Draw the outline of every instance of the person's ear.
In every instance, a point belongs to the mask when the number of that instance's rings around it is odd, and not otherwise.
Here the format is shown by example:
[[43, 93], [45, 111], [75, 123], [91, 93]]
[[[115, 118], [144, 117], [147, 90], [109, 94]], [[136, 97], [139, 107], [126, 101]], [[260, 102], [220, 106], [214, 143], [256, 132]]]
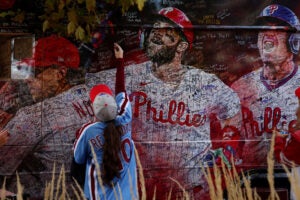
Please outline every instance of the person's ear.
[[57, 77], [59, 80], [64, 78], [65, 76], [66, 78], [67, 70], [68, 70], [67, 67], [61, 66], [63, 67], [59, 67], [59, 74], [58, 72]]
[[178, 44], [177, 49], [177, 51], [183, 52], [184, 51], [188, 48], [189, 45], [188, 42], [182, 41]]

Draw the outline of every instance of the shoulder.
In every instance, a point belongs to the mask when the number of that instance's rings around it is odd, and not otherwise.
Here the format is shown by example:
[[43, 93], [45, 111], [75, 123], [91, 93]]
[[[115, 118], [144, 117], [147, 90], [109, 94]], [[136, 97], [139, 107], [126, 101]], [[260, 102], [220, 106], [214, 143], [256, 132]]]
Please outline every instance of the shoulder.
[[250, 80], [260, 80], [260, 76], [262, 71], [262, 68], [260, 68], [256, 70], [248, 73], [242, 76], [233, 83], [234, 84]]
[[[44, 106], [45, 112], [50, 113], [56, 113], [56, 111], [60, 111], [63, 109], [67, 112], [72, 112], [71, 109], [75, 105], [80, 104], [80, 102], [87, 101], [89, 100], [88, 89], [85, 84], [81, 84], [81, 85], [74, 86], [66, 91], [63, 92], [53, 97], [46, 99], [45, 100], [41, 102]], [[49, 110], [49, 108], [57, 108], [57, 110]], [[63, 108], [62, 105], [68, 106], [67, 107]], [[74, 105], [71, 107], [69, 107], [70, 105]]]
[[256, 70], [244, 75], [237, 80], [231, 84], [231, 88], [233, 88], [235, 90], [242, 90], [246, 88], [249, 88], [249, 86], [254, 85], [261, 84], [260, 77], [261, 71], [263, 70], [259, 69], [257, 70]]
[[187, 69], [186, 77], [187, 75], [187, 77], [200, 80], [204, 82], [207, 82], [207, 80], [220, 80], [215, 74], [206, 72], [204, 70], [190, 66], [182, 66]]
[[105, 127], [104, 123], [93, 121], [86, 123], [81, 126], [77, 131], [76, 134], [76, 138], [78, 138], [82, 136], [82, 135], [94, 130], [95, 129], [98, 127]]
[[198, 85], [202, 88], [211, 90], [213, 89], [217, 90], [221, 89], [222, 90], [231, 91], [230, 87], [227, 85], [216, 75], [215, 74], [206, 72], [201, 69], [195, 68], [189, 68], [186, 78], [192, 80], [192, 82], [197, 82], [197, 86]]
[[127, 93], [123, 91], [124, 92], [120, 92], [117, 94], [116, 95], [115, 97], [117, 101], [119, 99], [126, 98], [127, 97]]
[[152, 63], [151, 61], [147, 61], [142, 63], [136, 64], [127, 65], [125, 68], [125, 71], [126, 75], [135, 75], [133, 74], [137, 75], [142, 73], [146, 73], [150, 68]]
[[102, 82], [110, 82], [115, 80], [115, 78], [116, 68], [113, 68], [109, 69], [93, 73], [86, 73], [85, 80], [87, 87], [90, 88]]

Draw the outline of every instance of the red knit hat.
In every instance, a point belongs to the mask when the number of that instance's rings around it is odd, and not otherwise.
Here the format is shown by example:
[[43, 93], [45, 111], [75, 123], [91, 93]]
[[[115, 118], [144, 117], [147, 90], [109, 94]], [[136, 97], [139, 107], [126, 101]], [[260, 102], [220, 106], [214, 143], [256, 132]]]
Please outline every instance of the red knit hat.
[[78, 48], [71, 42], [68, 40], [62, 37], [55, 35], [38, 39], [34, 48], [33, 57], [31, 58], [27, 58], [22, 60], [21, 63], [25, 63], [30, 66], [37, 67], [42, 67], [54, 65], [63, 66], [71, 68], [77, 68], [79, 67], [80, 59]]
[[115, 119], [115, 118], [117, 114], [117, 105], [115, 99], [111, 90], [107, 85], [103, 84], [100, 84], [93, 87], [90, 92], [90, 98], [94, 112], [95, 116], [101, 121], [109, 121]]

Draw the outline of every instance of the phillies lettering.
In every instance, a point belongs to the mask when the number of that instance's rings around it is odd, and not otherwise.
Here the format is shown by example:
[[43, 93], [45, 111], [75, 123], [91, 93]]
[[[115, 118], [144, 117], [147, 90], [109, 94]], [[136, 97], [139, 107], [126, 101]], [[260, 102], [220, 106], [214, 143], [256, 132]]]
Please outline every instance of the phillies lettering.
[[246, 138], [250, 138], [262, 136], [263, 132], [269, 133], [271, 134], [274, 129], [279, 129], [285, 125], [287, 122], [289, 131], [293, 131], [293, 128], [296, 122], [296, 120], [292, 120], [289, 122], [284, 121], [280, 122], [282, 118], [281, 109], [277, 107], [273, 109], [270, 107], [266, 107], [264, 111], [263, 117], [263, 121], [261, 122], [256, 121], [253, 117], [253, 113], [249, 108], [243, 107], [242, 108], [242, 128], [244, 129]]
[[[183, 102], [176, 102], [175, 100], [171, 100], [168, 105], [170, 107], [166, 110], [159, 109], [152, 106], [152, 101], [146, 98], [148, 97], [146, 93], [139, 91], [135, 92], [133, 92], [130, 96], [130, 101], [134, 103], [133, 114], [133, 116], [137, 118], [141, 114], [145, 114], [146, 116], [146, 120], [148, 120], [152, 119], [154, 122], [169, 123], [173, 125], [177, 124], [181, 126], [185, 125], [189, 127], [194, 126], [194, 127], [198, 127], [204, 125], [207, 119], [206, 120], [206, 115], [195, 114], [191, 115], [187, 113], [187, 109], [185, 103]], [[146, 107], [146, 113], [140, 113], [140, 111], [142, 107]]]
[[[194, 114], [192, 115], [187, 113], [187, 105], [183, 102], [176, 102], [175, 100], [171, 100], [168, 105], [168, 109], [164, 110], [153, 107], [151, 99], [149, 101], [146, 93], [138, 91], [139, 92], [133, 92], [130, 96], [130, 101], [134, 103], [133, 110], [133, 116], [137, 118], [141, 114], [146, 114], [146, 120], [152, 119], [154, 122], [169, 123], [173, 125], [176, 125], [192, 127], [192, 126], [197, 127], [204, 125], [207, 120], [207, 115]], [[78, 114], [80, 118], [87, 117], [87, 115], [94, 116], [93, 110], [89, 101], [84, 101], [80, 104], [79, 102], [72, 102], [73, 107]], [[141, 107], [146, 107], [146, 113], [140, 113]]]

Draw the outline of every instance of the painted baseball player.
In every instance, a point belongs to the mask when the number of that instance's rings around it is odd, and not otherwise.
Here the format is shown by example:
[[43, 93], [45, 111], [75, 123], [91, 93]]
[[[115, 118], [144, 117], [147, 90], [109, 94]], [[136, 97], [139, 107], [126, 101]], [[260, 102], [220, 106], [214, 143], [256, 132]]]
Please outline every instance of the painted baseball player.
[[[171, 189], [174, 196], [182, 196], [182, 191], [173, 180], [179, 181], [193, 198], [204, 198], [208, 196], [208, 188], [202, 176], [200, 165], [205, 160], [207, 153], [213, 149], [227, 146], [215, 145], [212, 139], [221, 140], [226, 138], [239, 137], [239, 133], [235, 132], [235, 127], [228, 121], [236, 116], [240, 109], [239, 100], [235, 93], [215, 76], [189, 66], [181, 65], [181, 59], [186, 50], [191, 47], [193, 40], [192, 24], [183, 12], [174, 8], [164, 8], [159, 13], [160, 17], [145, 42], [148, 56], [152, 61], [126, 67], [126, 85], [128, 94], [133, 105], [133, 136], [137, 143], [145, 174], [147, 191], [149, 199], [156, 192], [157, 199], [163, 199]], [[26, 154], [33, 151], [33, 145], [35, 154], [39, 159], [47, 169], [39, 170], [51, 172], [53, 162], [68, 165], [71, 161], [72, 150], [71, 149], [74, 133], [81, 125], [89, 121], [94, 115], [87, 92], [91, 87], [103, 81], [108, 85], [115, 85], [115, 69], [93, 74], [87, 74], [86, 80], [88, 87], [81, 85], [75, 86], [63, 92], [34, 105], [21, 108], [16, 115], [5, 127], [9, 130], [14, 130], [14, 135], [1, 150], [2, 155], [15, 155], [12, 159], [0, 158], [1, 173], [9, 176], [14, 174], [16, 169]], [[41, 173], [37, 175], [41, 180], [51, 177], [51, 173]], [[38, 188], [27, 188], [37, 194], [43, 192]], [[233, 148], [229, 155], [235, 156], [237, 148]], [[19, 173], [26, 181], [27, 172]], [[229, 146], [237, 147], [236, 143]], [[38, 186], [36, 180], [31, 181], [35, 181], [34, 185]]]
[[[6, 187], [11, 191], [15, 190], [16, 181], [15, 176], [16, 169], [18, 171], [21, 181], [25, 179], [24, 186], [33, 197], [43, 195], [40, 185], [44, 185], [44, 180], [50, 180], [54, 162], [60, 167], [63, 165], [67, 166], [71, 163], [72, 147], [74, 139], [74, 134], [79, 127], [93, 118], [94, 114], [91, 106], [89, 102], [88, 89], [85, 85], [78, 85], [73, 87], [69, 84], [66, 84], [66, 78], [68, 67], [78, 68], [79, 64], [78, 50], [72, 43], [60, 37], [51, 36], [38, 41], [35, 51], [37, 53], [34, 58], [37, 62], [35, 64], [36, 71], [41, 71], [36, 78], [27, 81], [32, 97], [37, 103], [19, 108], [14, 117], [9, 120], [4, 128], [11, 134], [5, 145], [0, 148], [0, 173], [2, 178], [6, 175]], [[46, 56], [45, 52], [49, 50], [53, 53]], [[61, 54], [61, 49], [69, 58]], [[64, 47], [56, 48], [60, 45], [64, 45]]]
[[[267, 155], [270, 145], [270, 139], [274, 130], [287, 130], [292, 131], [296, 121], [295, 112], [298, 106], [298, 100], [294, 94], [295, 89], [299, 87], [300, 75], [299, 68], [294, 61], [294, 57], [298, 54], [300, 45], [297, 32], [299, 25], [299, 21], [296, 15], [289, 9], [281, 5], [272, 4], [268, 6], [262, 11], [257, 19], [257, 25], [266, 25], [267, 29], [262, 29], [258, 34], [257, 44], [263, 66], [259, 69], [248, 74], [241, 78], [231, 86], [238, 94], [240, 98], [242, 106], [242, 130], [245, 131], [245, 146], [243, 159], [245, 167], [250, 167], [265, 166], [267, 161]], [[272, 26], [280, 27], [284, 29], [272, 29]]]
[[[117, 60], [116, 82], [115, 87], [116, 95], [115, 99], [108, 85], [101, 84], [94, 86], [90, 92], [90, 97], [95, 115], [96, 119], [92, 122], [84, 125], [81, 129], [74, 145], [74, 159], [76, 163], [82, 164], [86, 164], [86, 171], [84, 191], [86, 198], [91, 200], [102, 199], [138, 199], [137, 176], [134, 144], [131, 135], [131, 131], [132, 111], [130, 102], [125, 90], [125, 85], [123, 59], [123, 50], [116, 43], [114, 47]], [[98, 174], [96, 168], [96, 163], [100, 166], [101, 174]], [[92, 149], [95, 151], [96, 157], [93, 156]], [[98, 182], [101, 175], [102, 182]], [[121, 127], [121, 131], [117, 127]]]
[[[296, 111], [297, 121], [295, 125], [295, 131], [291, 132], [288, 134], [281, 131], [276, 131], [275, 144], [274, 148], [275, 154], [276, 159], [281, 163], [285, 164], [287, 166], [292, 167], [293, 165], [298, 166], [300, 165], [300, 157], [294, 152], [299, 152], [300, 148], [300, 133], [299, 128], [300, 118], [300, 108], [299, 105]], [[300, 88], [297, 88], [295, 92], [295, 95], [299, 100], [300, 96]]]
[[[193, 39], [192, 24], [186, 15], [181, 10], [171, 7], [160, 9], [157, 20], [145, 41], [146, 52], [151, 61], [125, 67], [126, 79], [126, 85], [133, 107], [133, 136], [139, 152], [145, 177], [148, 198], [152, 198], [155, 193], [157, 199], [166, 199], [172, 189], [172, 197], [182, 197], [182, 189], [178, 188], [175, 180], [180, 183], [193, 199], [209, 199], [208, 188], [203, 179], [200, 164], [204, 165], [203, 160], [213, 145], [211, 141], [218, 129], [211, 133], [211, 127], [213, 123], [225, 126], [227, 120], [227, 130], [233, 130], [228, 120], [238, 115], [240, 108], [239, 99], [235, 93], [215, 76], [190, 66], [185, 66], [181, 64], [182, 55], [192, 46]], [[87, 83], [88, 87], [104, 81], [108, 84], [113, 84], [115, 70], [109, 70], [94, 74], [87, 74]], [[229, 131], [233, 136], [240, 133]], [[218, 138], [223, 140], [223, 134]]]
[[[283, 130], [278, 131], [276, 130], [273, 132], [277, 135], [275, 135], [275, 139], [274, 152], [276, 160], [280, 163], [284, 164], [285, 166], [292, 167], [292, 173], [299, 176], [300, 174], [300, 160], [299, 155], [295, 152], [299, 152], [300, 148], [300, 108], [299, 104], [300, 94], [300, 87], [298, 87], [295, 91], [295, 95], [298, 99], [298, 106], [295, 112], [296, 116], [296, 122], [293, 127], [294, 129], [289, 132], [288, 130], [283, 131]], [[292, 200], [296, 200], [297, 198], [297, 188], [292, 188], [298, 184], [291, 184], [291, 195], [290, 199]], [[298, 177], [293, 177], [297, 179]]]

